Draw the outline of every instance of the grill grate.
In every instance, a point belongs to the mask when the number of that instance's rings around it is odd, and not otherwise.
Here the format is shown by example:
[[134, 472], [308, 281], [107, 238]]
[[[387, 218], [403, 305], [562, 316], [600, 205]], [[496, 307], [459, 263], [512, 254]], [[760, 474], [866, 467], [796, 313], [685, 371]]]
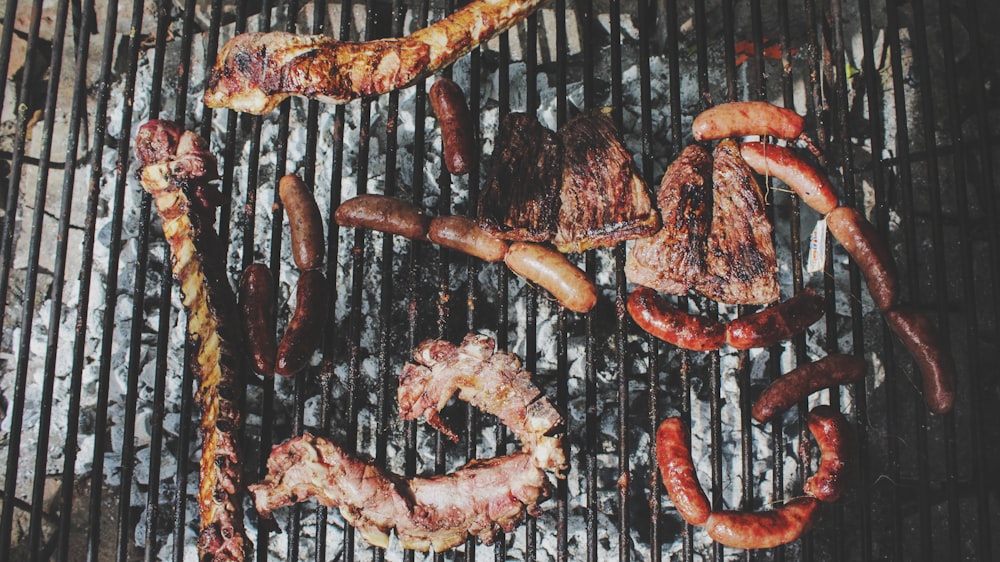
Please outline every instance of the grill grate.
[[[907, 298], [934, 317], [959, 360], [959, 397], [953, 415], [927, 416], [910, 361], [865, 298], [860, 275], [828, 241], [824, 274], [805, 277], [801, 250], [816, 217], [796, 199], [773, 189], [770, 211], [787, 254], [784, 296], [818, 283], [828, 296], [822, 339], [801, 335], [766, 352], [699, 354], [675, 350], [641, 333], [626, 316], [625, 245], [577, 257], [603, 288], [600, 305], [586, 316], [565, 313], [503, 268], [369, 231], [328, 228], [329, 319], [320, 364], [297, 378], [253, 382], [245, 395], [246, 482], [263, 476], [270, 446], [309, 429], [409, 475], [450, 470], [467, 460], [511, 451], [506, 429], [467, 406], [448, 413], [465, 421], [464, 443], [455, 447], [424, 426], [395, 420], [395, 375], [412, 348], [427, 337], [460, 338], [467, 330], [494, 330], [500, 347], [514, 350], [566, 416], [570, 478], [560, 480], [544, 514], [488, 548], [471, 538], [460, 552], [435, 555], [434, 559], [580, 559], [992, 559], [1000, 531], [996, 487], [986, 477], [997, 470], [997, 373], [985, 359], [998, 348], [1000, 245], [992, 159], [1000, 155], [994, 126], [1000, 114], [991, 89], [1000, 45], [984, 25], [998, 10], [988, 2], [834, 0], [721, 2], [557, 0], [450, 69], [482, 114], [475, 128], [488, 154], [497, 120], [511, 110], [535, 113], [561, 126], [575, 111], [610, 104], [650, 186], [686, 142], [691, 116], [715, 102], [766, 98], [805, 113], [846, 204], [869, 210], [879, 232], [896, 250]], [[0, 64], [11, 78], [0, 91], [0, 158], [9, 166], [0, 250], [4, 367], [0, 375], [0, 458], [3, 462], [0, 555], [38, 560], [182, 560], [194, 554], [198, 441], [183, 321], [150, 199], [133, 181], [132, 130], [151, 117], [171, 118], [211, 139], [220, 162], [224, 200], [218, 224], [233, 274], [264, 258], [280, 281], [288, 278], [281, 204], [269, 208], [277, 178], [294, 171], [315, 189], [329, 219], [341, 200], [370, 190], [399, 195], [440, 215], [472, 212], [489, 158], [455, 179], [439, 167], [436, 125], [426, 110], [425, 80], [409, 90], [336, 108], [295, 99], [267, 117], [213, 111], [200, 105], [201, 82], [222, 42], [240, 31], [280, 29], [358, 39], [403, 35], [455, 10], [456, 2], [251, 3], [90, 0], [6, 3], [0, 42]], [[808, 405], [763, 429], [750, 423], [750, 406], [765, 382], [821, 353], [862, 355], [874, 372], [850, 389], [823, 398], [847, 412], [858, 434], [859, 466], [848, 500], [824, 508], [821, 525], [798, 543], [761, 554], [725, 549], [682, 521], [662, 491], [655, 469], [655, 426], [669, 413], [680, 412], [702, 444], [713, 506], [752, 510], [791, 496], [812, 468], [798, 459]], [[386, 559], [325, 508], [305, 503], [288, 510], [277, 528], [248, 515], [256, 559]], [[735, 312], [699, 297], [679, 299], [680, 306], [724, 317]], [[65, 165], [51, 160], [63, 148]]]

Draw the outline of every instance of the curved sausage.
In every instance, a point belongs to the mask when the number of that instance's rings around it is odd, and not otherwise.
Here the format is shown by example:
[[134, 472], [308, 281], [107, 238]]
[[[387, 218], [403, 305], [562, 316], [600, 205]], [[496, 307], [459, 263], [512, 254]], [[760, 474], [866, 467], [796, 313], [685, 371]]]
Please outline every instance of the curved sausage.
[[261, 263], [254, 263], [247, 267], [241, 275], [239, 286], [239, 303], [244, 330], [247, 352], [254, 370], [259, 374], [265, 376], [273, 376], [276, 356], [276, 322], [273, 278], [267, 266]]
[[279, 182], [279, 196], [289, 218], [293, 258], [301, 271], [322, 267], [325, 253], [322, 217], [313, 195], [300, 178], [292, 173], [281, 178]]
[[335, 212], [335, 221], [341, 227], [361, 227], [415, 239], [425, 239], [428, 231], [430, 219], [420, 210], [412, 204], [394, 197], [375, 194], [363, 194], [342, 203]]
[[828, 229], [855, 261], [864, 275], [869, 292], [877, 307], [883, 311], [887, 311], [899, 302], [899, 280], [895, 262], [888, 248], [878, 235], [873, 225], [857, 210], [851, 207], [839, 207], [827, 215], [826, 220]]
[[887, 312], [886, 317], [889, 326], [913, 357], [922, 375], [924, 397], [928, 407], [933, 413], [944, 414], [951, 410], [955, 401], [956, 371], [953, 359], [936, 329], [927, 317], [918, 311], [908, 306], [899, 306]]
[[824, 316], [823, 298], [809, 288], [805, 288], [802, 292], [783, 302], [750, 315], [733, 320], [726, 327], [726, 343], [737, 349], [746, 349], [767, 347], [788, 339], [804, 330]]
[[866, 363], [862, 358], [840, 354], [832, 354], [814, 362], [801, 365], [772, 382], [762, 393], [753, 407], [752, 414], [753, 418], [762, 423], [766, 423], [795, 404], [803, 400], [811, 394], [819, 390], [860, 380], [866, 374]]
[[702, 316], [687, 313], [671, 306], [651, 288], [639, 286], [630, 294], [627, 304], [628, 311], [639, 327], [655, 337], [679, 347], [695, 351], [706, 351], [718, 349], [725, 343], [726, 326], [718, 321]]
[[442, 246], [463, 252], [488, 262], [495, 262], [502, 261], [508, 249], [507, 243], [495, 237], [480, 227], [478, 223], [467, 217], [455, 215], [437, 217], [431, 220], [428, 235], [429, 240]]
[[726, 546], [745, 549], [755, 549], [770, 548], [796, 540], [812, 527], [818, 519], [820, 502], [814, 498], [796, 498], [775, 509], [753, 513], [730, 511], [713, 512], [707, 520], [705, 528], [712, 539]]
[[842, 413], [827, 404], [812, 408], [808, 416], [808, 426], [818, 445], [821, 452], [820, 465], [816, 473], [805, 482], [803, 490], [806, 494], [824, 502], [835, 502], [840, 498], [845, 488], [853, 462], [855, 450], [853, 429]]
[[748, 165], [761, 175], [774, 177], [785, 183], [808, 205], [822, 215], [826, 215], [838, 207], [838, 197], [827, 176], [802, 159], [792, 150], [772, 144], [757, 142], [746, 142], [741, 144], [741, 154]]
[[471, 166], [474, 156], [475, 137], [472, 122], [463, 91], [454, 81], [440, 76], [429, 89], [429, 100], [439, 123], [441, 129], [443, 153], [445, 166], [451, 174], [459, 175], [467, 173]]
[[516, 242], [511, 244], [504, 258], [504, 262], [513, 272], [534, 282], [551, 293], [561, 304], [572, 311], [584, 313], [590, 310], [597, 303], [597, 289], [587, 275], [573, 264], [562, 254], [548, 247], [524, 242]]
[[703, 525], [708, 519], [711, 512], [711, 505], [699, 482], [688, 444], [688, 430], [679, 417], [665, 419], [660, 425], [657, 432], [657, 459], [666, 491], [680, 514], [691, 525]]
[[696, 141], [716, 140], [724, 138], [757, 135], [767, 135], [789, 140], [796, 139], [801, 134], [804, 127], [804, 119], [794, 111], [761, 101], [724, 103], [705, 110], [696, 117], [692, 125], [692, 133]]
[[283, 336], [277, 352], [275, 369], [277, 373], [286, 376], [292, 376], [307, 366], [309, 361], [321, 342], [326, 310], [326, 278], [318, 269], [302, 271], [297, 283], [296, 308]]

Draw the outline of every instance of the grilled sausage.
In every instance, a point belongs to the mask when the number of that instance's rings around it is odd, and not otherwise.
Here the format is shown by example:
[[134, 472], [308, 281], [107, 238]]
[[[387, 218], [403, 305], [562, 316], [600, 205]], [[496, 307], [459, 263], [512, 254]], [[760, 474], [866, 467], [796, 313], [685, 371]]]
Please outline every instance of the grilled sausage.
[[551, 293], [561, 304], [572, 311], [584, 313], [590, 310], [597, 303], [597, 289], [587, 275], [573, 264], [562, 254], [548, 247], [524, 242], [516, 242], [511, 244], [504, 258], [504, 262], [513, 272], [534, 282]]
[[276, 356], [276, 336], [275, 301], [273, 279], [267, 265], [260, 263], [254, 263], [247, 267], [241, 275], [239, 287], [239, 301], [246, 343], [246, 349], [255, 372], [264, 376], [273, 376]]
[[704, 141], [753, 135], [767, 135], [790, 140], [799, 137], [804, 127], [804, 119], [793, 110], [782, 108], [766, 102], [758, 101], [724, 103], [705, 110], [696, 117], [692, 125], [692, 134], [697, 141]]
[[430, 219], [420, 210], [410, 203], [394, 197], [374, 194], [364, 194], [343, 202], [335, 212], [335, 220], [340, 227], [361, 227], [415, 239], [425, 239], [428, 231]]
[[308, 362], [321, 342], [326, 310], [326, 279], [322, 272], [314, 269], [302, 272], [297, 283], [296, 308], [283, 336], [276, 357], [276, 372], [285, 376], [292, 376], [307, 366]]
[[796, 540], [812, 527], [818, 519], [820, 502], [814, 498], [796, 498], [775, 509], [753, 513], [730, 511], [718, 511], [711, 514], [706, 523], [705, 528], [712, 539], [726, 546], [745, 549], [755, 549], [770, 548]]
[[705, 351], [719, 349], [725, 342], [726, 326], [721, 323], [707, 317], [687, 313], [671, 306], [651, 288], [640, 286], [630, 294], [627, 304], [628, 311], [637, 325], [648, 333], [662, 340], [682, 348], [697, 351]]
[[883, 311], [887, 311], [899, 302], [899, 280], [895, 262], [886, 244], [881, 240], [872, 224], [857, 210], [851, 207], [838, 207], [826, 216], [827, 228], [847, 251], [863, 273], [870, 294], [877, 307]]
[[835, 502], [840, 498], [845, 488], [853, 462], [855, 450], [853, 429], [842, 413], [827, 404], [812, 408], [808, 416], [808, 426], [818, 445], [821, 452], [820, 465], [816, 473], [805, 482], [803, 490], [806, 494], [824, 502]]
[[801, 293], [783, 302], [750, 315], [733, 320], [726, 327], [725, 342], [737, 349], [746, 349], [767, 347], [788, 339], [804, 330], [823, 316], [823, 298], [809, 288], [805, 288]]
[[474, 157], [475, 138], [473, 124], [463, 92], [459, 86], [450, 79], [439, 77], [430, 88], [429, 99], [441, 129], [444, 163], [450, 173], [457, 175], [468, 173]]
[[279, 185], [279, 196], [289, 218], [293, 258], [300, 270], [319, 268], [323, 265], [325, 250], [322, 217], [313, 195], [299, 177], [292, 173], [281, 178]]
[[818, 170], [802, 159], [792, 150], [772, 144], [757, 142], [747, 142], [741, 144], [741, 154], [748, 165], [761, 175], [775, 177], [785, 183], [808, 205], [822, 215], [828, 214], [838, 206], [838, 197], [828, 178]]
[[657, 432], [657, 459], [666, 491], [680, 514], [691, 525], [703, 525], [708, 519], [711, 512], [711, 505], [699, 482], [688, 444], [688, 430], [679, 417], [665, 419], [660, 425]]
[[429, 240], [442, 246], [463, 252], [488, 262], [495, 262], [502, 261], [508, 249], [507, 243], [493, 236], [481, 228], [478, 223], [466, 217], [456, 215], [437, 217], [431, 220], [428, 235]]
[[955, 400], [956, 372], [954, 361], [934, 326], [927, 317], [918, 311], [908, 306], [900, 306], [886, 312], [886, 319], [890, 327], [913, 357], [922, 375], [925, 402], [932, 412], [942, 414], [949, 412], [952, 408]]
[[753, 406], [752, 415], [754, 419], [762, 423], [767, 423], [778, 415], [816, 391], [838, 385], [852, 383], [862, 378], [866, 371], [866, 363], [862, 358], [839, 354], [832, 354], [817, 361], [799, 366], [771, 383], [764, 391]]

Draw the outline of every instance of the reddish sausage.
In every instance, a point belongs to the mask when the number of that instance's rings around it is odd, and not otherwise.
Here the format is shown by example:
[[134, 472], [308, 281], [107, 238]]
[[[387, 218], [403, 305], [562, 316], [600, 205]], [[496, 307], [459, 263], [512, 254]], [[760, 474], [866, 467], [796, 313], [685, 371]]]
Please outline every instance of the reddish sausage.
[[895, 262], [885, 243], [881, 240], [872, 224], [858, 211], [851, 207], [839, 207], [827, 215], [826, 220], [829, 230], [846, 250], [857, 264], [865, 277], [866, 283], [873, 300], [880, 310], [887, 311], [899, 302], [899, 282]]
[[297, 283], [296, 309], [283, 336], [277, 352], [276, 372], [285, 376], [291, 376], [305, 368], [321, 341], [326, 310], [326, 280], [321, 271], [313, 269], [302, 272]]
[[792, 150], [772, 144], [767, 144], [760, 142], [747, 142], [741, 144], [741, 154], [748, 165], [761, 175], [775, 177], [790, 187], [808, 205], [821, 214], [826, 215], [838, 207], [838, 197], [827, 177], [805, 161], [798, 157]]
[[454, 82], [444, 77], [436, 79], [429, 92], [430, 103], [441, 127], [444, 163], [450, 173], [460, 175], [468, 172], [473, 161], [475, 141], [473, 125], [462, 89]]
[[766, 102], [757, 101], [724, 103], [705, 110], [695, 118], [692, 127], [692, 134], [697, 141], [715, 140], [724, 138], [754, 135], [767, 135], [789, 140], [798, 138], [804, 127], [804, 118], [792, 110], [779, 107]]
[[444, 247], [451, 248], [476, 257], [488, 262], [497, 262], [503, 260], [508, 248], [507, 243], [493, 236], [481, 228], [478, 223], [466, 217], [457, 215], [437, 217], [431, 220], [428, 235], [429, 240]]
[[711, 506], [699, 482], [688, 444], [688, 430], [679, 417], [672, 417], [661, 423], [657, 432], [657, 459], [666, 491], [680, 514], [691, 525], [703, 525], [708, 519], [711, 512]]
[[597, 303], [597, 289], [587, 275], [573, 264], [562, 254], [548, 247], [524, 242], [516, 242], [511, 244], [504, 258], [505, 263], [513, 272], [534, 282], [551, 293], [562, 305], [573, 311], [583, 313], [589, 311]]
[[755, 420], [764, 424], [816, 391], [827, 388], [860, 380], [866, 373], [866, 363], [862, 358], [839, 354], [832, 354], [817, 361], [802, 365], [780, 377], [767, 387], [753, 406], [752, 415]]
[[273, 281], [270, 271], [267, 266], [261, 263], [254, 263], [246, 268], [240, 278], [239, 291], [239, 300], [246, 342], [246, 348], [254, 370], [264, 376], [273, 376], [276, 356], [276, 337], [275, 302]]
[[853, 461], [855, 450], [853, 429], [842, 413], [827, 404], [812, 408], [808, 416], [808, 428], [816, 440], [821, 452], [820, 466], [815, 474], [807, 480], [804, 486], [804, 493], [825, 502], [835, 502], [840, 498], [846, 486]]
[[913, 357], [922, 375], [924, 396], [929, 409], [934, 413], [943, 414], [951, 411], [955, 399], [956, 371], [953, 359], [930, 320], [923, 314], [907, 306], [900, 306], [886, 312], [886, 319], [890, 327]]
[[713, 512], [708, 518], [705, 527], [710, 537], [721, 544], [735, 548], [750, 549], [770, 548], [796, 540], [813, 526], [818, 519], [820, 502], [814, 498], [796, 498], [775, 509], [753, 513], [730, 511]]
[[338, 225], [346, 227], [361, 227], [415, 239], [426, 239], [430, 220], [425, 214], [413, 205], [398, 198], [382, 195], [364, 194], [343, 202], [335, 212], [335, 220]]
[[651, 288], [640, 286], [629, 295], [627, 307], [632, 319], [646, 332], [662, 340], [682, 348], [697, 351], [705, 351], [719, 349], [725, 342], [726, 325], [707, 317], [689, 314], [671, 306]]
[[746, 349], [767, 347], [788, 339], [804, 330], [823, 316], [823, 298], [808, 287], [801, 292], [788, 300], [755, 313], [732, 321], [726, 327], [725, 342], [736, 349]]
[[291, 237], [291, 246], [294, 260], [301, 271], [322, 267], [325, 254], [322, 217], [313, 195], [302, 181], [293, 173], [280, 178], [279, 187], [279, 196], [289, 218]]

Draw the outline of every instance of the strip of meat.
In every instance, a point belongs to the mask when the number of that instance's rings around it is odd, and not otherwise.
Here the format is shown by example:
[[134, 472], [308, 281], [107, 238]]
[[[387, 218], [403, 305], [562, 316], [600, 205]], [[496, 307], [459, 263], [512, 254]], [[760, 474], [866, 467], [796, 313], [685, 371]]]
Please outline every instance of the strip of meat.
[[205, 141], [192, 132], [183, 131], [175, 123], [153, 120], [141, 126], [136, 136], [136, 152], [141, 163], [140, 184], [153, 197], [172, 256], [172, 272], [180, 284], [188, 317], [187, 332], [193, 346], [191, 367], [199, 381], [196, 400], [201, 407], [202, 456], [200, 466], [199, 507], [201, 523], [197, 542], [201, 561], [243, 561], [251, 544], [244, 533], [242, 505], [239, 500], [241, 460], [237, 437], [242, 423], [239, 406], [245, 383], [239, 375], [240, 332], [236, 299], [227, 277], [225, 252], [214, 228], [215, 208], [209, 201], [218, 201], [218, 192], [210, 182], [217, 178], [217, 165]]
[[711, 505], [700, 484], [690, 451], [688, 431], [679, 416], [665, 419], [660, 425], [657, 432], [657, 460], [666, 490], [679, 513], [688, 523], [699, 526], [705, 524], [711, 513]]
[[838, 206], [838, 197], [827, 176], [796, 155], [792, 150], [772, 144], [759, 142], [746, 142], [741, 144], [741, 154], [748, 165], [759, 174], [777, 178], [788, 186], [808, 205], [822, 215], [828, 214]]
[[559, 206], [559, 197], [562, 180], [562, 143], [559, 135], [543, 126], [534, 116], [516, 112], [507, 114], [501, 121], [495, 143], [491, 171], [479, 198], [478, 219], [482, 227], [493, 235], [505, 240], [541, 242], [551, 240], [555, 233]]
[[652, 289], [640, 286], [630, 294], [627, 304], [628, 311], [639, 327], [655, 337], [679, 347], [695, 351], [706, 351], [718, 349], [725, 343], [726, 325], [704, 316], [690, 314], [672, 307]]
[[767, 135], [788, 140], [797, 139], [804, 129], [804, 119], [793, 110], [782, 108], [766, 102], [758, 101], [731, 102], [718, 105], [704, 111], [697, 116], [692, 124], [692, 133], [696, 141], [704, 141], [755, 135]]
[[292, 376], [308, 366], [309, 361], [321, 343], [327, 308], [326, 279], [321, 271], [312, 269], [301, 272], [296, 287], [296, 308], [277, 349], [275, 369], [277, 373], [286, 376]]
[[534, 282], [551, 293], [561, 305], [575, 312], [586, 313], [597, 304], [597, 290], [590, 278], [563, 255], [548, 247], [525, 242], [516, 242], [511, 244], [503, 261], [513, 272]]
[[719, 302], [730, 304], [768, 304], [778, 301], [780, 294], [777, 273], [777, 261], [772, 239], [772, 226], [766, 216], [763, 195], [750, 168], [743, 159], [735, 142], [726, 139], [715, 147], [713, 176], [714, 196], [711, 225], [706, 248], [706, 270], [696, 287], [697, 291]]
[[705, 247], [711, 220], [712, 202], [712, 156], [698, 144], [688, 145], [668, 168], [662, 180], [656, 197], [662, 220], [662, 229], [652, 236], [637, 240], [628, 254], [624, 271], [629, 281], [670, 294], [683, 295], [695, 287], [706, 268]]
[[455, 215], [438, 217], [431, 220], [428, 235], [429, 240], [442, 246], [463, 252], [488, 262], [495, 262], [502, 261], [508, 249], [507, 243], [495, 237], [481, 228], [475, 221], [463, 216]]
[[823, 298], [807, 286], [802, 292], [783, 302], [753, 314], [733, 320], [726, 327], [726, 343], [737, 349], [746, 349], [767, 347], [788, 339], [801, 332], [821, 318], [824, 313]]
[[325, 248], [322, 217], [313, 194], [299, 177], [293, 174], [288, 174], [279, 180], [279, 196], [289, 218], [292, 255], [297, 265], [302, 271], [322, 267], [325, 254]]
[[821, 452], [820, 466], [815, 474], [806, 481], [803, 488], [806, 494], [824, 502], [835, 502], [840, 498], [846, 487], [851, 468], [854, 463], [856, 450], [853, 429], [842, 413], [828, 405], [821, 405], [812, 409], [808, 416], [808, 428], [816, 440]]
[[873, 225], [857, 210], [851, 207], [838, 207], [827, 215], [826, 221], [829, 231], [847, 251], [858, 266], [865, 278], [870, 295], [878, 308], [884, 312], [899, 303], [899, 278], [895, 262], [888, 248], [878, 235]]
[[429, 91], [429, 99], [441, 129], [443, 157], [446, 168], [451, 174], [460, 175], [468, 172], [475, 157], [475, 137], [472, 119], [462, 90], [454, 81], [441, 77], [434, 82]]
[[887, 312], [886, 317], [889, 326], [913, 357], [922, 375], [924, 398], [929, 410], [940, 415], [949, 412], [954, 405], [956, 381], [957, 377], [954, 361], [939, 333], [926, 316], [909, 306], [898, 306]]
[[415, 239], [425, 239], [428, 231], [430, 220], [422, 211], [410, 203], [394, 197], [376, 194], [364, 194], [342, 202], [335, 212], [335, 222], [341, 227], [361, 227]]
[[840, 354], [832, 354], [813, 362], [801, 365], [772, 382], [764, 391], [753, 406], [752, 415], [754, 419], [762, 423], [767, 423], [777, 415], [784, 412], [793, 405], [805, 399], [814, 392], [839, 385], [852, 383], [863, 378], [866, 372], [866, 364], [863, 358]]
[[394, 530], [403, 548], [426, 551], [431, 548], [439, 552], [461, 545], [471, 533], [489, 545], [499, 531], [510, 532], [527, 515], [540, 515], [538, 504], [550, 495], [550, 484], [544, 471], [535, 466], [533, 454], [526, 452], [485, 460], [474, 460], [453, 473], [425, 478], [405, 478], [377, 467], [346, 452], [332, 443], [307, 433], [275, 447], [268, 460], [268, 474], [264, 481], [249, 487], [258, 513], [265, 517], [278, 508], [314, 498], [322, 505], [339, 509], [345, 520], [356, 528], [368, 543], [384, 548], [389, 546], [389, 533]]
[[563, 146], [563, 168], [557, 231], [554, 242], [559, 252], [582, 252], [588, 249], [603, 246], [613, 246], [620, 241], [648, 236], [656, 232], [661, 226], [659, 214], [653, 205], [650, 190], [638, 172], [634, 160], [625, 147], [620, 133], [609, 116], [610, 107], [582, 113], [569, 121], [559, 131]]
[[753, 513], [730, 511], [716, 511], [709, 516], [705, 528], [712, 539], [726, 546], [745, 549], [756, 549], [771, 548], [797, 540], [818, 521], [820, 502], [814, 498], [795, 498], [782, 506], [771, 510]]
[[239, 288], [239, 304], [241, 308], [247, 352], [254, 370], [262, 376], [273, 376], [277, 345], [275, 333], [276, 329], [275, 302], [273, 279], [267, 266], [262, 263], [254, 263], [247, 267], [241, 276]]
[[240, 34], [224, 45], [208, 78], [204, 103], [211, 108], [225, 107], [238, 111], [259, 114], [269, 113], [290, 95], [314, 98], [330, 103], [343, 103], [361, 97], [379, 95], [411, 85], [418, 80], [441, 70], [463, 56], [481, 43], [509, 28], [535, 11], [546, 0], [475, 0], [443, 19], [406, 37], [360, 42], [346, 42], [319, 35], [307, 36], [280, 32]]

